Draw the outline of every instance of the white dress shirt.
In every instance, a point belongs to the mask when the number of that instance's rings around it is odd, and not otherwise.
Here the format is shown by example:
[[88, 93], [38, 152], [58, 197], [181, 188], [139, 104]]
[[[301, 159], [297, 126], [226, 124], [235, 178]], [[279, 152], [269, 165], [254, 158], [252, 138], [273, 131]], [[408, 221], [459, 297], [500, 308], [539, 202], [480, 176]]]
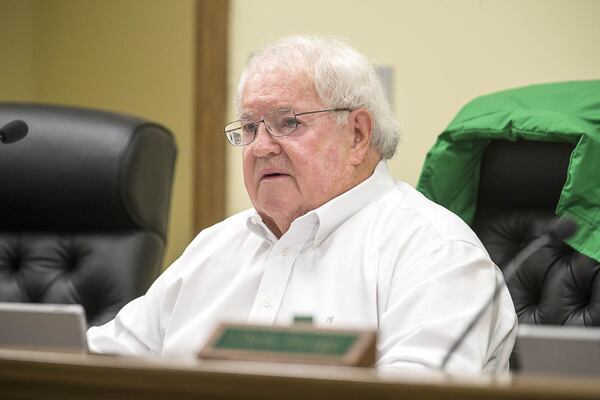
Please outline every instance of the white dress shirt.
[[[129, 354], [173, 355], [194, 357], [219, 322], [242, 322], [268, 324], [291, 324], [295, 315], [312, 316], [316, 326], [377, 329], [378, 333], [377, 367], [422, 367], [438, 368], [447, 350], [486, 300], [502, 277], [475, 234], [458, 217], [427, 199], [406, 183], [394, 183], [384, 162], [380, 162], [372, 176], [358, 186], [295, 220], [281, 238], [277, 239], [253, 209], [242, 212], [200, 232], [177, 261], [158, 278], [145, 295], [126, 305], [111, 322], [88, 330], [90, 351]], [[516, 332], [516, 316], [508, 290], [504, 288], [499, 298], [453, 356], [446, 370], [461, 373], [506, 371]]]

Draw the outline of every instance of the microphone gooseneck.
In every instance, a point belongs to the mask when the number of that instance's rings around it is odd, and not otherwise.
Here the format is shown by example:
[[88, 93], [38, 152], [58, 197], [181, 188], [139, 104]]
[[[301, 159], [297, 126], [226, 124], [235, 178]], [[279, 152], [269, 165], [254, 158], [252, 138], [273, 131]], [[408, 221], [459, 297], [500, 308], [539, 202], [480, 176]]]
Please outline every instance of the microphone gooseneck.
[[0, 143], [7, 144], [13, 143], [18, 141], [24, 138], [27, 134], [29, 130], [28, 125], [24, 121], [20, 120], [14, 120], [9, 122], [0, 128]]
[[[571, 218], [563, 217], [556, 221], [548, 231], [543, 235], [530, 243], [520, 251], [517, 254], [503, 270], [504, 282], [508, 283], [523, 263], [532, 255], [542, 247], [552, 242], [566, 239], [574, 234], [577, 230], [577, 224]], [[473, 318], [448, 350], [440, 365], [440, 369], [444, 371], [452, 356], [485, 313], [491, 305], [497, 298], [503, 287], [502, 281], [496, 282], [494, 290], [488, 299]]]

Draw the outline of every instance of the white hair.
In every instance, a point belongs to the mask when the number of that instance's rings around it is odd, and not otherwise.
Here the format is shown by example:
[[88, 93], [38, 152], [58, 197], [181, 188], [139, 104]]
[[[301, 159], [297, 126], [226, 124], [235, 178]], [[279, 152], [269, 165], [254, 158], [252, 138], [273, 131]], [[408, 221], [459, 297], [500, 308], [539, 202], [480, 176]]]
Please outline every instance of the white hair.
[[[373, 133], [371, 144], [383, 159], [389, 159], [394, 155], [399, 138], [399, 126], [393, 115], [382, 83], [375, 70], [366, 57], [344, 40], [324, 37], [297, 35], [282, 38], [254, 53], [251, 57], [240, 78], [237, 95], [237, 106], [241, 107], [242, 94], [248, 79], [255, 74], [265, 70], [286, 70], [305, 73], [312, 78], [318, 95], [327, 108], [347, 108], [354, 109], [362, 107], [369, 111], [373, 119]], [[348, 116], [341, 112], [337, 119], [338, 125], [345, 125]]]

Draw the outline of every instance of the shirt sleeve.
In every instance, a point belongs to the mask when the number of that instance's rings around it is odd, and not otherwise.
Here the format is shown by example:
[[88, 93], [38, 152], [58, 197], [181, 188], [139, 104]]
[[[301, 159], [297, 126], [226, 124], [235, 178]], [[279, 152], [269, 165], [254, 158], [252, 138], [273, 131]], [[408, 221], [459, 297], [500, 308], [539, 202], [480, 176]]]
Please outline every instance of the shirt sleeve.
[[163, 343], [164, 332], [180, 286], [180, 279], [172, 279], [173, 272], [177, 269], [176, 262], [166, 270], [152, 285], [146, 294], [130, 302], [120, 310], [114, 319], [101, 326], [90, 328], [87, 333], [88, 348], [90, 352], [95, 353], [130, 355], [157, 355], [161, 354]]
[[[418, 368], [423, 369], [440, 369], [444, 357], [454, 342], [462, 333], [475, 315], [487, 301], [497, 282], [504, 285], [501, 273], [481, 248], [469, 242], [458, 240], [441, 240], [412, 262], [406, 263], [399, 260], [390, 286], [388, 300], [380, 319], [378, 353], [378, 367]], [[504, 287], [499, 297], [464, 340], [463, 344], [454, 352], [446, 368], [446, 372], [479, 373], [491, 369], [507, 370], [508, 360], [516, 332], [516, 317], [508, 290]]]

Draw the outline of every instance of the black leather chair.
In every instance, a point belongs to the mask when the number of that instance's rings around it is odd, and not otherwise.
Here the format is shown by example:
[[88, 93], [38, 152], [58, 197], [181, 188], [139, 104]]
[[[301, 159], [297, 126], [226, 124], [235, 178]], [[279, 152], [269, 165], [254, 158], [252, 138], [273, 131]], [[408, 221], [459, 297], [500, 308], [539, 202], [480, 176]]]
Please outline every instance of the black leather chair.
[[[556, 219], [555, 209], [566, 178], [566, 172], [574, 145], [566, 143], [527, 141], [492, 140], [483, 153], [476, 211], [472, 226], [496, 264], [503, 270], [522, 248], [545, 233]], [[507, 284], [513, 300], [520, 324], [600, 326], [600, 263], [578, 252], [563, 242], [555, 242], [542, 248], [530, 257]], [[519, 369], [518, 342], [511, 358], [511, 370]]]
[[[569, 159], [574, 146], [569, 143], [492, 140], [484, 152], [481, 164], [481, 174], [475, 218], [472, 225], [493, 259], [500, 268], [504, 267], [522, 247], [543, 234], [555, 218], [556, 205], [565, 182]], [[576, 251], [566, 244], [561, 242], [545, 246], [526, 261], [508, 285], [521, 323], [565, 325], [600, 326], [600, 263]]]
[[[472, 226], [497, 265], [504, 270], [519, 251], [549, 230], [557, 214], [573, 217], [579, 225], [579, 231], [567, 240], [574, 248], [559, 240], [544, 246], [529, 258], [507, 284], [521, 324], [600, 326], [600, 209], [600, 142], [598, 138], [600, 94], [600, 80], [559, 82], [526, 86], [480, 96], [465, 105], [440, 136], [426, 157], [418, 187], [428, 197], [454, 211]], [[516, 367], [513, 356], [511, 367]]]
[[79, 303], [85, 307], [89, 325], [98, 325], [110, 320], [124, 304], [143, 293], [159, 272], [165, 247], [170, 196], [176, 153], [176, 147], [171, 133], [162, 126], [137, 118], [109, 112], [55, 106], [0, 103], [0, 126], [14, 119], [23, 119], [29, 126], [29, 133], [23, 140], [10, 144], [0, 144], [0, 302]]

